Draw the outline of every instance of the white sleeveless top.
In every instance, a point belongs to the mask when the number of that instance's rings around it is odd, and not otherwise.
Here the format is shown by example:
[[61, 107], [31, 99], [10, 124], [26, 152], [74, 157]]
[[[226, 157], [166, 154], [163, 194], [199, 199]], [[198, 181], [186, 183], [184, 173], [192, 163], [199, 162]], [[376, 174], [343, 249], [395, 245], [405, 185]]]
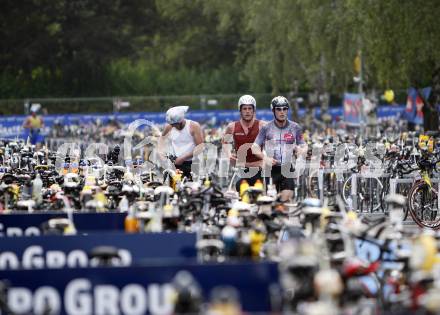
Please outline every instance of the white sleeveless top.
[[[173, 127], [169, 133], [169, 139], [171, 143], [172, 150], [177, 158], [185, 154], [193, 151], [195, 147], [195, 143], [193, 137], [190, 132], [190, 125], [193, 121], [186, 119], [185, 125], [183, 129], [179, 130]], [[192, 157], [186, 160], [191, 162]]]

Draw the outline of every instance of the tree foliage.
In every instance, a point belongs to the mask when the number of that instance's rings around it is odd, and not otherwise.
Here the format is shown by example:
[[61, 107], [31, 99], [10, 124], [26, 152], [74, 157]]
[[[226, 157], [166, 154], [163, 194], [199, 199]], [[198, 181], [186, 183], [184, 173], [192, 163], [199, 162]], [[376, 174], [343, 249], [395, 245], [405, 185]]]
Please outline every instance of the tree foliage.
[[440, 55], [439, 24], [436, 20], [440, 10], [436, 0], [388, 1], [376, 0], [187, 0], [25, 0], [21, 1], [3, 0], [0, 15], [0, 34], [2, 41], [0, 48], [0, 98], [35, 96], [80, 96], [146, 94], [184, 94], [250, 92], [283, 92], [290, 90], [294, 81], [299, 81], [301, 89], [338, 92], [353, 88], [353, 60], [358, 51], [362, 51], [363, 74], [368, 86], [379, 88], [405, 88], [409, 85], [429, 85], [433, 70], [439, 67]]

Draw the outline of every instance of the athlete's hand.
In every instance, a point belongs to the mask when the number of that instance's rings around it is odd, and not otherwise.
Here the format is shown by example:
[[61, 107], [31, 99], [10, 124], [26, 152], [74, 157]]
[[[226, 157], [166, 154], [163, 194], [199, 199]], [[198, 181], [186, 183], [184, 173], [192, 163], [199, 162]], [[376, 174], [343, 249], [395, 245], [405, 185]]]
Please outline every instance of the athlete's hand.
[[230, 158], [230, 162], [235, 164], [237, 160], [237, 158], [236, 154], [232, 153], [229, 158]]
[[273, 166], [277, 164], [277, 160], [273, 158], [269, 157], [265, 157], [264, 159], [264, 163], [263, 163], [264, 165]]

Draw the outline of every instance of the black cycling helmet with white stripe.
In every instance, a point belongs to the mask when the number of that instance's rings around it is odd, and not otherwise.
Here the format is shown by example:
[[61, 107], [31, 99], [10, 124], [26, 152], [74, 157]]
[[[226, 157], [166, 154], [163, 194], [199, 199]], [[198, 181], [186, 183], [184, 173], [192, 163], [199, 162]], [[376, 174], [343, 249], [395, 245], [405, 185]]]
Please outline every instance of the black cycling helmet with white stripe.
[[290, 105], [288, 101], [285, 97], [281, 96], [277, 96], [273, 98], [271, 102], [271, 109], [273, 112], [275, 108], [280, 107], [288, 107], [290, 110]]

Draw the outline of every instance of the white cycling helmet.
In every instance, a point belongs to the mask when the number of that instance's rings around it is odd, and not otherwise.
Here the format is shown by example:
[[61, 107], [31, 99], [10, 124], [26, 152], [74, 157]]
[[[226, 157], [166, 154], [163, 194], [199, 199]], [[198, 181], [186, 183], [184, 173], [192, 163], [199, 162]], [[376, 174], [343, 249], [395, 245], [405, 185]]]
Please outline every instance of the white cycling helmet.
[[250, 95], [244, 95], [242, 96], [241, 96], [238, 102], [238, 109], [240, 110], [242, 105], [251, 105], [255, 108], [253, 109], [256, 110], [256, 101], [254, 97]]
[[31, 104], [30, 108], [30, 112], [33, 113], [37, 113], [41, 108], [41, 104]]
[[169, 124], [175, 124], [179, 123], [183, 121], [185, 117], [185, 113], [188, 111], [189, 106], [177, 106], [169, 109], [166, 113], [166, 122]]

